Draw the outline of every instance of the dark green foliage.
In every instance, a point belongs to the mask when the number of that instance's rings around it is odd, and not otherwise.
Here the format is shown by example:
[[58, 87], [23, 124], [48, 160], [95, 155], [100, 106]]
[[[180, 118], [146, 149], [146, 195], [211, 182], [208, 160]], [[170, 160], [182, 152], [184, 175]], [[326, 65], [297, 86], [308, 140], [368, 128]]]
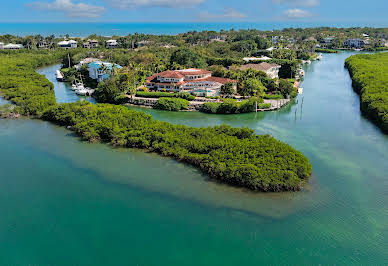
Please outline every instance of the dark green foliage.
[[277, 99], [282, 99], [284, 98], [283, 95], [279, 94], [265, 94], [264, 97], [264, 99], [274, 99], [279, 100]]
[[269, 109], [271, 106], [271, 104], [269, 103], [262, 103], [258, 105], [258, 109]]
[[43, 110], [50, 106], [55, 104], [55, 98], [53, 90], [53, 85], [42, 75], [36, 73], [34, 69], [38, 67], [54, 63], [59, 60], [57, 54], [51, 54], [45, 53], [39, 54], [15, 53], [10, 56], [0, 55], [0, 91], [4, 98], [11, 101], [20, 107], [17, 110], [26, 115], [40, 115]]
[[258, 105], [264, 101], [260, 98], [252, 97], [250, 99], [240, 102], [237, 101], [233, 99], [224, 99], [223, 102], [212, 102], [204, 103], [201, 107], [200, 111], [203, 112], [216, 114], [214, 113], [223, 114], [229, 114], [244, 113], [255, 112], [256, 103], [257, 101]]
[[188, 109], [189, 101], [180, 98], [162, 97], [163, 98], [159, 98], [155, 105], [154, 104], [153, 108], [163, 110], [175, 111], [186, 110]]
[[123, 93], [125, 92], [127, 83], [126, 80], [121, 80], [120, 77], [114, 77], [110, 79], [100, 82], [98, 86], [93, 95], [96, 99], [98, 102], [111, 103], [117, 103], [122, 100]]
[[160, 92], [147, 92], [139, 91], [135, 93], [137, 97], [150, 98], [151, 98], [172, 97], [185, 99], [191, 101], [195, 99], [195, 96], [188, 93], [182, 92], [178, 93]]
[[227, 82], [226, 84], [222, 85], [220, 91], [221, 95], [229, 96], [235, 94], [235, 85], [231, 82]]
[[125, 107], [106, 104], [96, 105], [78, 102], [70, 104], [59, 104], [48, 109], [44, 114], [43, 118], [61, 125], [71, 126], [76, 133], [86, 140], [93, 141], [98, 140], [109, 141], [114, 145], [147, 149], [165, 156], [170, 156], [198, 167], [210, 176], [223, 182], [248, 188], [253, 190], [268, 191], [299, 190], [309, 177], [311, 173], [311, 167], [307, 158], [290, 146], [274, 139], [268, 135], [260, 136], [254, 134], [252, 130], [245, 128], [234, 128], [225, 125], [205, 128], [196, 128], [172, 124], [153, 120], [151, 116], [138, 112], [129, 110]]
[[318, 53], [338, 53], [338, 50], [329, 49], [323, 48], [317, 48], [314, 50]]
[[172, 53], [171, 57], [170, 58], [170, 63], [173, 65], [175, 63], [182, 66], [189, 67], [202, 68], [206, 67], [206, 63], [204, 58], [200, 56], [197, 52], [187, 48], [181, 48], [183, 49], [179, 49]]
[[346, 60], [345, 65], [349, 71], [353, 81], [353, 87], [356, 92], [360, 94], [361, 102], [360, 106], [361, 110], [371, 118], [376, 121], [379, 126], [386, 132], [388, 132], [388, 57], [388, 53], [380, 53], [372, 55], [355, 55], [350, 57]]

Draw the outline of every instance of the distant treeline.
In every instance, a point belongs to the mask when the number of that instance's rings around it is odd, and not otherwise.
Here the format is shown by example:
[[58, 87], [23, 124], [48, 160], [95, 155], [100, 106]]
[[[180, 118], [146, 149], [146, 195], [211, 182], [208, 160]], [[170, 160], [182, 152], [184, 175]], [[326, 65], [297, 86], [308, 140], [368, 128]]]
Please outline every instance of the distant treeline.
[[378, 53], [371, 55], [355, 55], [350, 57], [346, 60], [345, 65], [348, 69], [352, 78], [354, 90], [360, 94], [361, 104], [361, 110], [371, 118], [376, 121], [379, 126], [386, 132], [388, 132], [388, 53]]
[[0, 54], [0, 93], [18, 105], [22, 114], [29, 114], [65, 126], [70, 126], [82, 139], [90, 141], [104, 141], [120, 146], [145, 149], [189, 163], [199, 168], [210, 176], [223, 182], [260, 191], [276, 191], [299, 190], [308, 179], [312, 170], [311, 165], [304, 155], [290, 146], [268, 135], [260, 136], [247, 128], [234, 128], [225, 125], [205, 128], [197, 128], [173, 124], [154, 120], [151, 116], [141, 112], [132, 111], [123, 106], [108, 104], [100, 104], [96, 105], [85, 102], [67, 103], [59, 104], [55, 102], [53, 87], [43, 76], [36, 73], [34, 68], [47, 64], [56, 62], [61, 54], [47, 54], [18, 53]]

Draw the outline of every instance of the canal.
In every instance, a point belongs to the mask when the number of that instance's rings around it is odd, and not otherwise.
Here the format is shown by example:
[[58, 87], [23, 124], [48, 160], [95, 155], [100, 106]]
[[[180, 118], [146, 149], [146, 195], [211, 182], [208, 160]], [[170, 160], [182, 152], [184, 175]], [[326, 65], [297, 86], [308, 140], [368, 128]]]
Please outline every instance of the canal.
[[[313, 164], [313, 175], [308, 185], [302, 192], [276, 193], [253, 193], [213, 182], [193, 167], [154, 154], [132, 149], [114, 149], [107, 145], [83, 143], [68, 130], [39, 120], [0, 120], [0, 160], [1, 164], [0, 187], [0, 265], [68, 265], [81, 264], [104, 265], [238, 265], [283, 264], [295, 265], [310, 264], [385, 264], [388, 256], [388, 138], [376, 126], [361, 115], [359, 108], [359, 96], [352, 90], [350, 77], [343, 65], [350, 52], [328, 54], [321, 60], [305, 67], [306, 77], [302, 84], [304, 90], [295, 103], [275, 112], [256, 113], [233, 115], [212, 115], [195, 112], [172, 112], [134, 107], [129, 108], [147, 112], [156, 119], [199, 127], [223, 124], [252, 128], [259, 134], [270, 134], [303, 152]], [[79, 99], [64, 83], [56, 83], [54, 74], [57, 66], [37, 70], [55, 83], [57, 101], [67, 102]]]

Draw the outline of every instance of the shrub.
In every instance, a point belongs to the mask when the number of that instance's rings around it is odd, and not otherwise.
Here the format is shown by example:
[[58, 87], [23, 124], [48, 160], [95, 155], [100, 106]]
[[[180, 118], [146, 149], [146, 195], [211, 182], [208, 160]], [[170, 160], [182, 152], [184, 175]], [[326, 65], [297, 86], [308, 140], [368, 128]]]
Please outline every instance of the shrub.
[[178, 98], [173, 98], [161, 97], [163, 98], [159, 98], [155, 105], [154, 104], [153, 108], [163, 110], [175, 111], [186, 110], [188, 109], [189, 102], [187, 100]]

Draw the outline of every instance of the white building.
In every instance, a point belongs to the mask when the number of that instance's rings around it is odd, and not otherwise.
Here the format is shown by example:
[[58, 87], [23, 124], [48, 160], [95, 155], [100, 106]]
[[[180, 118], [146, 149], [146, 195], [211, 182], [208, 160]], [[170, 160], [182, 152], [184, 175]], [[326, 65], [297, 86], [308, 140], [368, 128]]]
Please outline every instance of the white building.
[[364, 47], [365, 43], [365, 41], [361, 39], [357, 38], [358, 39], [347, 39], [343, 44], [344, 47], [355, 48], [359, 49], [360, 48]]
[[4, 43], [0, 42], [0, 49], [4, 49]]
[[98, 61], [94, 61], [88, 64], [88, 69], [90, 78], [95, 79], [99, 82], [109, 79], [112, 72], [114, 66], [117, 70], [123, 68], [119, 65], [106, 62]]
[[88, 49], [93, 48], [97, 48], [99, 46], [99, 42], [96, 40], [89, 40], [91, 39], [87, 40], [87, 41], [83, 43], [83, 47]]
[[117, 48], [118, 46], [118, 42], [115, 40], [110, 40], [106, 41], [106, 44], [107, 48], [111, 49], [113, 48]]
[[264, 63], [256, 64], [248, 64], [240, 66], [238, 69], [242, 70], [253, 69], [264, 72], [265, 73], [271, 78], [278, 78], [279, 71], [281, 67], [280, 65], [274, 64], [270, 64], [266, 62], [262, 62]]
[[77, 41], [73, 40], [68, 40], [70, 41], [62, 41], [58, 43], [58, 47], [63, 48], [69, 49], [70, 48], [77, 48]]
[[184, 92], [191, 93], [195, 94], [199, 96], [218, 96], [220, 93], [221, 86], [227, 83], [233, 83], [235, 88], [236, 88], [237, 81], [226, 78], [212, 77], [212, 72], [206, 70], [191, 68], [192, 69], [176, 70], [170, 70], [159, 73], [147, 78], [146, 87], [150, 89], [162, 91], [179, 92]]
[[18, 50], [24, 48], [23, 45], [19, 44], [10, 44], [12, 43], [5, 45], [4, 44], [3, 49], [14, 50]]

